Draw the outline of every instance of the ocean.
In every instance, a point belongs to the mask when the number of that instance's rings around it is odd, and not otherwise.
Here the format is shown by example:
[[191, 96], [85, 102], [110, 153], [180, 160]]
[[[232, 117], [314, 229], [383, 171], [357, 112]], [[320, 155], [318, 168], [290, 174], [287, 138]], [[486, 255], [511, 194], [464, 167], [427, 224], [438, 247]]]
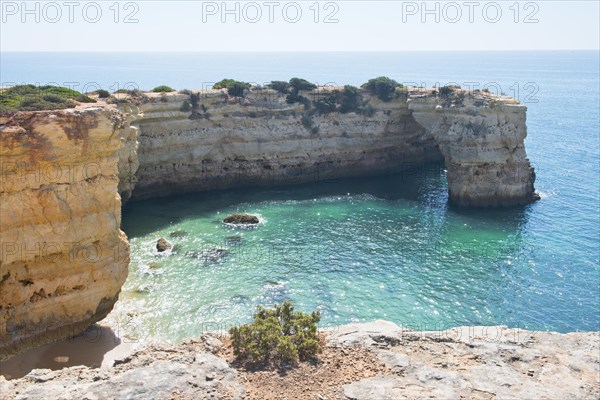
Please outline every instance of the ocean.
[[[135, 325], [139, 338], [175, 341], [248, 321], [257, 304], [267, 305], [289, 299], [301, 310], [321, 310], [323, 326], [384, 318], [413, 329], [438, 329], [462, 325], [497, 325], [563, 332], [600, 330], [600, 67], [598, 51], [529, 52], [286, 53], [0, 53], [1, 84], [35, 83], [68, 85], [78, 90], [102, 88], [113, 90], [125, 87], [147, 89], [164, 84], [177, 88], [200, 89], [226, 77], [260, 84], [297, 76], [319, 84], [358, 85], [383, 74], [404, 83], [426, 86], [452, 84], [501, 92], [517, 97], [528, 107], [526, 150], [537, 174], [536, 187], [542, 200], [527, 206], [504, 210], [459, 210], [448, 206], [444, 173], [433, 169], [414, 175], [342, 180], [289, 187], [262, 188], [185, 195], [130, 203], [124, 209], [123, 228], [131, 240], [132, 258], [130, 274], [113, 314]], [[259, 214], [266, 222], [255, 230], [232, 230], [219, 223], [226, 214], [239, 211]], [[155, 242], [161, 236], [178, 246], [175, 255], [156, 254]], [[228, 249], [228, 254], [212, 252], [215, 247]]]

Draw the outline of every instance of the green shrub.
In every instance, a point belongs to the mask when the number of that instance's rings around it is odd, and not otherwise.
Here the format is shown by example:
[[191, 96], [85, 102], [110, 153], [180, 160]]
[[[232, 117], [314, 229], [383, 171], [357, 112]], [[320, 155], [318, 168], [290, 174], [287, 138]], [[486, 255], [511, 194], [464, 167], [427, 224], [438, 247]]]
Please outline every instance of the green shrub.
[[443, 97], [447, 97], [451, 95], [455, 90], [460, 89], [460, 86], [454, 85], [448, 85], [446, 86], [440, 87], [439, 92], [440, 96]]
[[342, 113], [359, 112], [363, 105], [363, 101], [362, 96], [359, 91], [356, 87], [350, 85], [346, 85], [343, 90], [338, 96], [338, 100], [340, 104], [339, 111]]
[[109, 91], [102, 89], [100, 89], [95, 92], [98, 96], [100, 98], [106, 98], [110, 97], [110, 92], [107, 92]]
[[233, 79], [222, 79], [222, 80], [214, 84], [212, 88], [215, 89], [227, 89], [229, 86], [237, 81]]
[[192, 93], [192, 91], [188, 89], [183, 89], [179, 91], [180, 94], [191, 95]]
[[369, 117], [373, 117], [376, 113], [376, 109], [370, 104], [367, 105], [361, 109], [361, 114], [366, 116]]
[[114, 92], [116, 94], [128, 94], [130, 91], [126, 89], [122, 88], [123, 89], [119, 89]]
[[330, 95], [314, 102], [314, 106], [317, 112], [321, 114], [325, 114], [338, 111], [342, 113], [346, 113], [353, 112], [360, 113], [364, 105], [364, 101], [359, 89], [353, 86], [346, 85], [342, 91], [335, 91]]
[[312, 116], [308, 114], [303, 114], [301, 118], [301, 122], [304, 127], [308, 130], [310, 131], [313, 127], [313, 123]]
[[227, 89], [228, 94], [235, 97], [244, 97], [245, 90], [249, 90], [251, 88], [251, 84], [249, 83], [233, 80], [235, 79], [223, 79], [213, 85], [213, 89]]
[[152, 89], [151, 91], [157, 93], [164, 93], [176, 91], [174, 89], [170, 87], [165, 85], [160, 85], [162, 86], [158, 86]]
[[185, 99], [187, 100], [184, 100], [180, 108], [180, 111], [183, 112], [188, 112], [192, 110], [191, 104], [189, 100]]
[[76, 105], [75, 101], [79, 102], [92, 103], [97, 101], [77, 91], [65, 87], [53, 86], [49, 85], [39, 86], [29, 84], [27, 85], [19, 85], [0, 90], [0, 112], [5, 113], [9, 113], [19, 111], [53, 110], [69, 108]]
[[267, 86], [278, 92], [284, 94], [288, 93], [289, 87], [290, 89], [290, 85], [288, 82], [284, 81], [271, 81], [271, 83]]
[[280, 367], [297, 363], [300, 360], [306, 360], [315, 357], [320, 349], [317, 333], [317, 324], [320, 320], [320, 315], [317, 311], [310, 314], [299, 312], [294, 312], [294, 308], [290, 301], [285, 302], [270, 309], [259, 305], [251, 323], [231, 328], [230, 332], [234, 354], [239, 361], [253, 365], [268, 365], [272, 364]]
[[314, 102], [314, 106], [316, 111], [320, 114], [325, 114], [335, 112], [337, 108], [336, 103], [336, 96], [332, 95], [320, 99]]
[[387, 102], [391, 100], [395, 92], [396, 87], [404, 87], [394, 80], [384, 76], [371, 79], [366, 83], [361, 86], [366, 89], [370, 92], [375, 95], [381, 100]]
[[227, 91], [230, 96], [239, 97], [244, 97], [244, 92], [252, 87], [249, 83], [235, 81], [232, 83], [227, 87]]
[[78, 95], [80, 96], [75, 97], [75, 100], [79, 102], [86, 103], [95, 103], [96, 101], [96, 100], [86, 95], [82, 94]]
[[313, 90], [317, 88], [317, 86], [304, 79], [294, 77], [290, 79], [289, 84], [289, 85], [296, 94], [300, 91], [311, 90]]
[[298, 103], [296, 102], [301, 102], [301, 101], [303, 97], [297, 93], [296, 93], [292, 92], [294, 93], [289, 93], [286, 97], [286, 102], [289, 104]]

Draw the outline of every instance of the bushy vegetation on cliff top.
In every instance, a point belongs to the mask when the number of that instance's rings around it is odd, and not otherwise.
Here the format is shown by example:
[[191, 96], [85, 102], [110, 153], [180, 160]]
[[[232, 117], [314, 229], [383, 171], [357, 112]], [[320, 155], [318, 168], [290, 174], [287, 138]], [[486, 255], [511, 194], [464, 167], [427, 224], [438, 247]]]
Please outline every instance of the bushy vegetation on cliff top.
[[77, 102], [90, 103], [97, 101], [77, 91], [63, 87], [47, 85], [39, 86], [29, 84], [27, 85], [19, 85], [0, 90], [0, 113], [9, 113], [19, 111], [53, 110], [70, 108], [76, 106]]
[[366, 89], [370, 92], [375, 95], [381, 100], [387, 102], [391, 100], [394, 96], [397, 87], [403, 87], [403, 85], [390, 78], [383, 76], [371, 79], [360, 87], [362, 87]]
[[317, 324], [320, 320], [319, 312], [306, 313], [294, 311], [294, 307], [290, 301], [285, 302], [270, 309], [259, 305], [251, 323], [230, 329], [233, 350], [239, 362], [254, 366], [266, 366], [273, 365], [281, 367], [294, 364], [301, 360], [307, 360], [315, 357], [320, 350], [319, 340], [317, 334]]
[[172, 92], [176, 90], [166, 85], [160, 85], [162, 86], [158, 86], [152, 89], [152, 92], [159, 93], [163, 93]]
[[245, 91], [251, 89], [251, 84], [246, 82], [238, 81], [231, 79], [223, 79], [213, 85], [213, 89], [227, 89], [228, 94], [232, 96], [239, 97], [244, 97]]

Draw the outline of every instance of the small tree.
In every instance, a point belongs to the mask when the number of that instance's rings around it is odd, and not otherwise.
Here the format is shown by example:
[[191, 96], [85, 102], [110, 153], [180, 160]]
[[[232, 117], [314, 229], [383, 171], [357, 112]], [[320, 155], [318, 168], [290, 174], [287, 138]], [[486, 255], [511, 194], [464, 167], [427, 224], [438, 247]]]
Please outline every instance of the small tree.
[[379, 77], [371, 79], [366, 83], [361, 86], [366, 89], [370, 92], [375, 95], [381, 100], [387, 102], [391, 100], [397, 86], [398, 87], [404, 87], [394, 80], [384, 76]]
[[446, 97], [450, 96], [454, 91], [460, 89], [460, 86], [454, 85], [446, 85], [448, 86], [444, 86], [440, 87], [439, 92], [440, 96], [445, 98]]
[[97, 94], [99, 98], [109, 98], [111, 93], [106, 90], [102, 89], [99, 90], [97, 90], [96, 93]]
[[306, 360], [316, 356], [320, 349], [317, 333], [317, 324], [320, 320], [320, 312], [313, 312], [309, 314], [301, 312], [294, 312], [294, 308], [290, 300], [271, 309], [258, 306], [252, 322], [238, 327], [232, 327], [229, 332], [231, 336], [233, 351], [239, 361], [254, 365], [266, 365], [273, 364], [279, 366], [294, 364], [301, 360]]
[[313, 90], [317, 88], [317, 86], [304, 79], [294, 77], [290, 79], [289, 84], [292, 89], [296, 94], [300, 91], [309, 90]]
[[359, 91], [356, 87], [350, 85], [346, 85], [343, 91], [338, 95], [340, 106], [339, 110], [341, 113], [358, 112], [361, 108], [363, 104], [362, 97]]
[[267, 86], [269, 87], [280, 93], [284, 94], [288, 93], [289, 87], [290, 89], [290, 85], [288, 82], [282, 81], [271, 81], [271, 83]]
[[226, 78], [214, 84], [212, 88], [215, 89], [226, 89], [231, 85], [236, 82], [236, 80], [227, 78]]
[[236, 81], [232, 82], [227, 88], [227, 91], [229, 95], [237, 97], [244, 97], [244, 91], [250, 89], [251, 85], [248, 83]]
[[337, 111], [336, 110], [336, 96], [332, 95], [318, 100], [314, 102], [314, 106], [316, 110], [319, 114], [325, 114], [333, 112]]

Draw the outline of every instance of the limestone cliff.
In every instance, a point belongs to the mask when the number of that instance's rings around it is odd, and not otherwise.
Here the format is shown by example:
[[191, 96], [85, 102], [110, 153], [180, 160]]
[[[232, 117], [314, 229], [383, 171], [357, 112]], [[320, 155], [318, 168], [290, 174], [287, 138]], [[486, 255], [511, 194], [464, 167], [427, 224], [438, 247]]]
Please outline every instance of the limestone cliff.
[[526, 107], [509, 98], [493, 99], [486, 105], [482, 99], [465, 99], [461, 107], [443, 107], [431, 95], [415, 98], [410, 104], [413, 116], [418, 123], [425, 128], [425, 136], [434, 138], [444, 156], [447, 173], [449, 199], [453, 203], [463, 207], [495, 207], [510, 206], [529, 203], [537, 198], [534, 189], [535, 174], [526, 155], [524, 141], [527, 132], [526, 125]]
[[108, 107], [89, 107], [84, 109], [18, 113], [11, 117], [2, 117], [0, 136], [1, 175], [0, 188], [0, 234], [1, 238], [0, 277], [0, 358], [32, 346], [71, 336], [104, 317], [110, 312], [127, 275], [129, 251], [126, 235], [120, 230], [121, 202], [117, 190], [118, 183], [117, 170], [118, 153], [125, 140], [122, 115]]
[[[245, 99], [230, 98], [221, 91], [206, 91], [200, 94], [198, 111], [181, 111], [189, 96], [181, 94], [154, 95], [138, 106], [122, 111], [136, 114], [130, 123], [139, 128], [138, 169], [135, 175], [135, 189], [131, 193], [131, 185], [121, 193], [127, 198], [140, 199], [177, 193], [247, 186], [290, 184], [319, 181], [335, 178], [393, 173], [420, 164], [437, 161], [446, 165], [450, 201], [458, 206], [473, 207], [493, 207], [525, 204], [535, 199], [534, 182], [535, 177], [524, 149], [526, 107], [507, 97], [494, 96], [483, 92], [469, 93], [458, 91], [444, 98], [421, 90], [414, 90], [387, 103], [363, 93], [370, 108], [370, 113], [320, 113], [306, 111], [302, 104], [287, 104], [284, 97], [268, 91], [250, 93]], [[308, 95], [313, 103], [330, 95], [331, 90], [323, 90]]]
[[534, 200], [534, 174], [522, 145], [526, 134], [525, 107], [508, 98], [456, 90], [444, 97], [421, 90], [404, 91], [387, 103], [362, 92], [352, 112], [314, 110], [317, 105], [331, 107], [331, 88], [305, 94], [303, 101], [289, 104], [284, 96], [269, 90], [253, 90], [244, 98], [228, 96], [225, 91], [211, 90], [189, 94], [140, 94], [114, 105], [103, 102], [61, 111], [20, 112], [10, 117], [0, 117], [0, 154], [2, 158], [0, 197], [1, 240], [0, 275], [0, 357], [25, 348], [75, 334], [106, 315], [111, 309], [126, 277], [129, 253], [126, 237], [120, 230], [121, 198], [141, 199], [171, 194], [248, 186], [293, 184], [396, 172], [428, 162], [446, 162], [450, 200], [460, 206], [509, 206]]
[[190, 118], [190, 112], [179, 111], [186, 95], [163, 95], [160, 100], [141, 104], [138, 110], [139, 119], [131, 123], [139, 128], [138, 167], [133, 199], [140, 199], [177, 193], [247, 186], [261, 186], [322, 181], [334, 178], [381, 174], [399, 171], [408, 164], [441, 160], [441, 155], [434, 139], [423, 134], [423, 128], [414, 121], [405, 101], [378, 104], [378, 110], [370, 116], [351, 113], [308, 114], [302, 104], [286, 104], [284, 96], [271, 93], [253, 94], [244, 99], [230, 99], [218, 90], [201, 94], [201, 111]]

